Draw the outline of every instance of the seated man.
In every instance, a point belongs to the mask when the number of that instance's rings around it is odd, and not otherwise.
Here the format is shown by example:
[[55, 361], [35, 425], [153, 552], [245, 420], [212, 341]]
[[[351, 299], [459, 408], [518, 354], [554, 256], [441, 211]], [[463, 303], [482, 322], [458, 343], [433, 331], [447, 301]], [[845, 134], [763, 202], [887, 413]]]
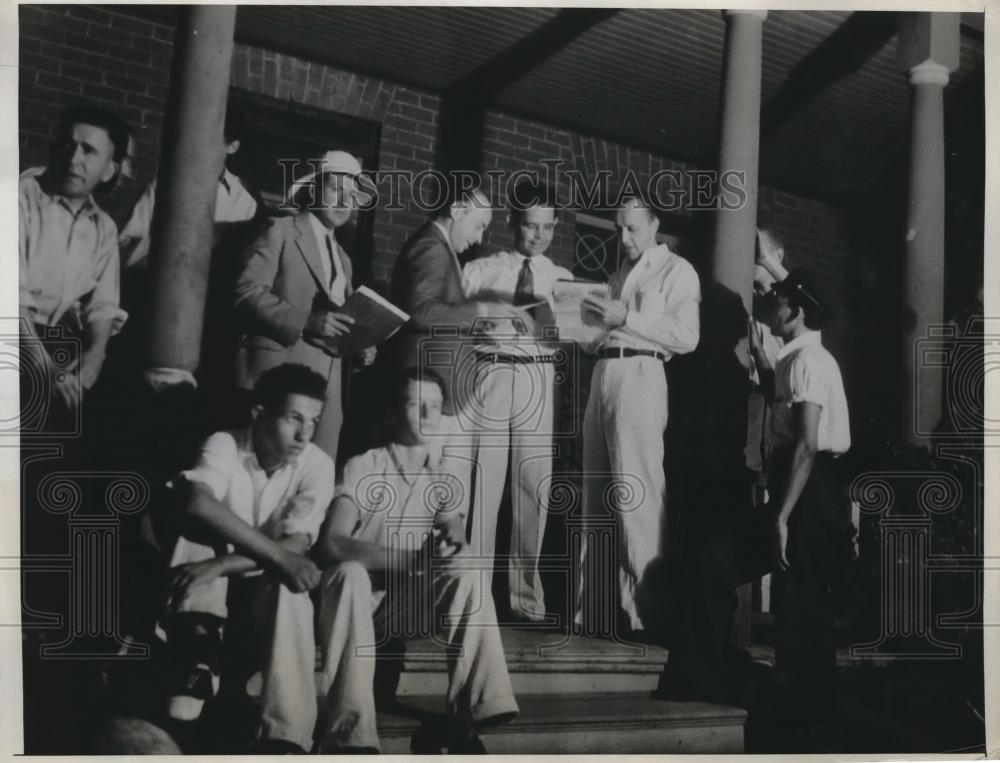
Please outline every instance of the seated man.
[[430, 629], [448, 644], [449, 687], [447, 694], [448, 734], [441, 742], [452, 753], [484, 752], [475, 730], [513, 718], [518, 708], [512, 691], [492, 598], [478, 570], [461, 568], [469, 558], [463, 530], [464, 519], [450, 502], [457, 505], [462, 492], [436, 435], [441, 429], [444, 383], [433, 372], [410, 368], [400, 375], [391, 409], [395, 417], [391, 442], [348, 461], [315, 553], [321, 564], [330, 566], [323, 575], [318, 632], [324, 651], [321, 686], [320, 753], [379, 750], [374, 696], [375, 646], [389, 635], [415, 635], [413, 624]]
[[167, 639], [177, 660], [177, 686], [169, 700], [168, 713], [176, 721], [192, 721], [200, 716], [204, 703], [217, 692], [222, 627], [227, 617], [228, 577], [261, 570], [253, 595], [253, 614], [262, 660], [263, 681], [258, 753], [310, 750], [317, 711], [314, 680], [315, 654], [313, 605], [308, 592], [320, 582], [321, 571], [304, 555], [315, 541], [332, 497], [335, 475], [331, 458], [310, 441], [322, 411], [327, 380], [302, 365], [284, 364], [263, 372], [254, 389], [253, 423], [248, 430], [216, 433], [207, 439], [196, 467], [182, 474], [189, 524], [174, 550], [167, 613], [161, 621], [160, 635]]

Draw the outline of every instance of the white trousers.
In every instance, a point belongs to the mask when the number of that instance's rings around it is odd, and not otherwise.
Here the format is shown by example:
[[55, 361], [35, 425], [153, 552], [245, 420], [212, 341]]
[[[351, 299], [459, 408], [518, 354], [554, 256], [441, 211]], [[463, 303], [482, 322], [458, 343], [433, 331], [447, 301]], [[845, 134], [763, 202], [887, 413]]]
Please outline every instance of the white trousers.
[[[497, 521], [508, 473], [511, 479], [512, 515], [508, 577], [511, 609], [515, 614], [537, 620], [545, 616], [544, 596], [538, 566], [546, 523], [553, 459], [554, 395], [554, 365], [546, 362], [525, 363], [482, 362], [475, 397], [466, 410], [475, 428], [475, 476], [479, 485], [473, 496], [471, 515], [471, 545], [473, 552], [482, 557], [490, 573], [496, 546]], [[545, 350], [539, 346], [534, 352], [545, 354]]]
[[639, 584], [651, 561], [661, 552], [666, 493], [663, 439], [667, 424], [667, 387], [664, 365], [654, 357], [641, 356], [632, 358], [598, 360], [593, 371], [584, 424], [582, 512], [584, 523], [578, 560], [575, 623], [605, 630], [614, 626], [614, 602], [619, 602], [633, 630], [643, 629], [637, 599]]
[[[270, 574], [265, 573], [257, 577], [252, 602], [252, 614], [260, 653], [262, 678], [259, 738], [291, 741], [307, 751], [312, 749], [317, 710], [314, 672], [316, 655], [314, 631], [314, 608], [309, 593], [293, 593]], [[228, 615], [226, 603], [229, 580], [222, 576], [207, 584], [192, 588], [177, 606], [177, 612], [194, 612], [210, 614], [226, 619]], [[176, 554], [174, 563], [198, 561], [214, 557], [215, 553], [212, 548], [183, 539], [183, 559], [179, 561]]]
[[374, 689], [376, 636], [415, 634], [427, 629], [446, 644], [449, 681], [445, 707], [451, 718], [467, 723], [476, 723], [517, 712], [491, 595], [481, 585], [486, 578], [477, 570], [438, 572], [410, 579], [401, 590], [373, 590], [372, 575], [358, 562], [343, 562], [328, 569], [323, 576], [318, 631], [324, 655], [321, 682], [320, 753], [331, 752], [344, 747], [381, 748], [377, 734]]

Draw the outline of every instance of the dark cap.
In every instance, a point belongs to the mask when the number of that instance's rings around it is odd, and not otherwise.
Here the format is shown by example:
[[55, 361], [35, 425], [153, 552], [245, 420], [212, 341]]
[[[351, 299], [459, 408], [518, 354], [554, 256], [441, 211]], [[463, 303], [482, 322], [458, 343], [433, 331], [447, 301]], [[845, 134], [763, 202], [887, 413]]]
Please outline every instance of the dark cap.
[[773, 288], [776, 294], [787, 297], [795, 303], [804, 307], [810, 312], [821, 322], [825, 322], [832, 317], [832, 312], [821, 296], [812, 274], [805, 268], [797, 268], [784, 279], [773, 284]]

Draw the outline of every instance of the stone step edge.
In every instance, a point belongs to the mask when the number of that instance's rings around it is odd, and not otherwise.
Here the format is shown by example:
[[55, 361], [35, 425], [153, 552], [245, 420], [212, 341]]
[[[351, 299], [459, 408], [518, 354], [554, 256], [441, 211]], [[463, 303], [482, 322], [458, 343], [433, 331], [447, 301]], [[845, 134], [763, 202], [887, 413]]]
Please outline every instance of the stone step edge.
[[[551, 695], [536, 695], [518, 698], [522, 713], [509, 723], [484, 730], [483, 735], [519, 733], [529, 729], [540, 731], [596, 726], [606, 730], [627, 730], [633, 728], [695, 728], [745, 725], [747, 711], [741, 708], [697, 702], [681, 702], [655, 699], [648, 692], [619, 694], [611, 697], [605, 694]], [[379, 734], [388, 737], [408, 735], [420, 726], [421, 719], [386, 708], [380, 710], [378, 716]], [[407, 697], [398, 705], [424, 716], [443, 712], [443, 698], [436, 695], [416, 695]], [[552, 707], [553, 703], [558, 703], [563, 708], [576, 706], [584, 711], [557, 717], [537, 710]], [[636, 704], [648, 705], [646, 709], [638, 714], [634, 712]], [[622, 704], [629, 706], [627, 715], [623, 713]]]

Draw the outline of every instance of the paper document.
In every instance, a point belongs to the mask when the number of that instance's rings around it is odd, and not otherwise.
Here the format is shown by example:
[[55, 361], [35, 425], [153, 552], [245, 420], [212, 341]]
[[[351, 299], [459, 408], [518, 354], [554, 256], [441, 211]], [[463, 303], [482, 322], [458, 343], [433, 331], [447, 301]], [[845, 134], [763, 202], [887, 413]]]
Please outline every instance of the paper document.
[[599, 296], [607, 299], [609, 293], [607, 284], [583, 281], [558, 280], [555, 284], [553, 291], [554, 311], [560, 339], [574, 341], [586, 345], [594, 342], [607, 331], [601, 323], [583, 310], [581, 304], [586, 296]]

